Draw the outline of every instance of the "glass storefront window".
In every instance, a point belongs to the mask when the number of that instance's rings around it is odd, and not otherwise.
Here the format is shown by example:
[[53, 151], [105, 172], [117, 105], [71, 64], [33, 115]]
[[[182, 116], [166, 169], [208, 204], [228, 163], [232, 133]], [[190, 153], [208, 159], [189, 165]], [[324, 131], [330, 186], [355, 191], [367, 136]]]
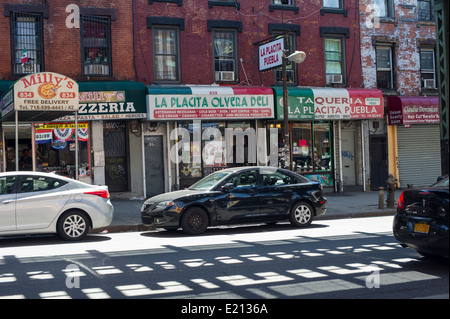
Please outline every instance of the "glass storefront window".
[[[291, 151], [293, 170], [298, 173], [315, 174], [328, 174], [332, 171], [331, 136], [330, 122], [298, 122], [290, 124]], [[283, 168], [284, 145], [282, 124], [268, 124], [268, 128], [278, 128], [279, 140], [279, 166]]]
[[293, 170], [297, 172], [308, 172], [313, 170], [312, 143], [312, 126], [309, 122], [307, 123], [295, 123], [291, 125], [291, 143], [293, 166]]
[[[190, 186], [200, 179], [216, 171], [229, 167], [236, 166], [255, 165], [255, 163], [248, 163], [248, 142], [247, 137], [244, 137], [244, 150], [236, 149], [236, 137], [226, 145], [226, 129], [235, 129], [239, 128], [243, 131], [251, 127], [250, 121], [237, 122], [221, 121], [195, 121], [193, 122], [178, 122], [178, 128], [186, 130], [189, 134], [189, 139], [187, 136], [183, 137], [181, 132], [177, 133], [179, 137], [178, 142], [181, 142], [183, 138], [185, 143], [189, 143], [189, 145], [181, 145], [179, 149], [178, 156], [180, 156], [179, 169], [180, 187], [183, 188]], [[237, 152], [244, 151], [244, 163], [239, 163], [237, 159]], [[231, 162], [227, 162], [227, 151], [233, 151], [233, 158]], [[189, 162], [182, 160], [185, 155], [189, 155]], [[200, 137], [200, 143], [194, 140], [194, 135]], [[183, 154], [183, 150], [189, 150], [189, 154]]]
[[[34, 124], [35, 134], [34, 138], [36, 154], [36, 171], [54, 172], [60, 175], [67, 176], [71, 178], [75, 178], [75, 151], [76, 147], [75, 140], [75, 132], [74, 123], [44, 123], [42, 124]], [[79, 176], [90, 176], [89, 138], [87, 123], [78, 123], [78, 132], [79, 166]]]

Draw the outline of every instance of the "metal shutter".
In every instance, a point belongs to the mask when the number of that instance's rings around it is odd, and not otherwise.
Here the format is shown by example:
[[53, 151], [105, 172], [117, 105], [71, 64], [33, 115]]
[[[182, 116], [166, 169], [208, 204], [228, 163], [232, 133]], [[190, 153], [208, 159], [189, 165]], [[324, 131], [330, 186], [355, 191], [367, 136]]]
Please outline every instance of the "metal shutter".
[[415, 187], [428, 186], [434, 183], [441, 174], [440, 134], [440, 130], [439, 125], [413, 125], [408, 128], [399, 125], [397, 128], [398, 152], [399, 180], [401, 188], [407, 187], [407, 184], [411, 184]]

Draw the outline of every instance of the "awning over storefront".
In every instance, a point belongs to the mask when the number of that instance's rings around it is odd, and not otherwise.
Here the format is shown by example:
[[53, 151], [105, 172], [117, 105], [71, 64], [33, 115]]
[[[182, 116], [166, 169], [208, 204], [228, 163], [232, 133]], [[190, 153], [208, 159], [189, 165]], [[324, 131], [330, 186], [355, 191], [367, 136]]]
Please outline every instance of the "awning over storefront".
[[[131, 81], [103, 82], [104, 81], [94, 82], [78, 82], [79, 86], [79, 106], [78, 117], [79, 121], [94, 120], [138, 119], [146, 118], [146, 103], [145, 98], [146, 92], [146, 88], [143, 83]], [[68, 116], [57, 120], [72, 120], [73, 116]]]
[[14, 117], [15, 111], [20, 112], [20, 121], [50, 121], [64, 115], [76, 112], [78, 109], [78, 84], [73, 80], [63, 75], [50, 72], [42, 72], [25, 76], [16, 81], [2, 96], [0, 104], [1, 116], [1, 121], [14, 121]]
[[270, 118], [274, 118], [274, 109], [273, 92], [271, 88], [255, 87], [202, 86], [181, 86], [177, 87], [147, 86], [147, 108], [148, 120], [182, 120], [205, 119], [247, 119]]
[[388, 125], [400, 125], [423, 124], [440, 124], [439, 101], [437, 96], [424, 97], [422, 96], [389, 96], [387, 99], [388, 121]]
[[[288, 87], [288, 111], [290, 120], [342, 120], [365, 119], [383, 118], [384, 115], [382, 91], [375, 89], [332, 88], [320, 87]], [[276, 119], [283, 119], [283, 91], [282, 87], [274, 87], [276, 108]]]

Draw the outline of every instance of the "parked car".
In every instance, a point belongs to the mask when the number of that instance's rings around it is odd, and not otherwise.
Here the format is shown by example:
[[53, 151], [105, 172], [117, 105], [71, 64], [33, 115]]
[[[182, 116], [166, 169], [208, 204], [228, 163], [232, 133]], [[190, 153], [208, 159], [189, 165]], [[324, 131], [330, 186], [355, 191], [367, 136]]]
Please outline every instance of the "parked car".
[[185, 233], [193, 235], [203, 233], [208, 226], [232, 224], [255, 223], [263, 222], [272, 223], [288, 219], [295, 226], [302, 227], [310, 225], [314, 217], [326, 213], [327, 202], [322, 192], [322, 188], [319, 182], [311, 181], [302, 176], [287, 170], [270, 167], [241, 167], [221, 170], [208, 175], [187, 189], [176, 191], [155, 196], [146, 200], [141, 209], [141, 218], [143, 223], [159, 228], [172, 229], [182, 228]]
[[393, 228], [394, 236], [405, 247], [409, 247], [417, 251], [423, 255], [436, 255], [449, 256], [449, 180], [448, 176], [429, 187], [406, 190], [401, 193], [398, 202], [397, 212], [394, 218]]
[[86, 236], [90, 228], [108, 227], [112, 220], [114, 209], [109, 199], [109, 194], [107, 186], [95, 186], [51, 173], [25, 172], [8, 172], [0, 174], [0, 236], [30, 234], [56, 233], [66, 240], [79, 240]]

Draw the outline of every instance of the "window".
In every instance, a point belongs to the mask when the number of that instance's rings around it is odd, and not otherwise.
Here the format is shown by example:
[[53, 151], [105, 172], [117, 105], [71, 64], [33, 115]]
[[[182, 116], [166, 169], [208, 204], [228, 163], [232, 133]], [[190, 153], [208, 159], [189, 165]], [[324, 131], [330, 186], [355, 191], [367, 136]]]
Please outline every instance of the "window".
[[371, 0], [373, 1], [372, 3], [377, 7], [375, 11], [376, 13], [378, 10], [379, 16], [379, 17], [390, 18], [394, 17], [393, 16], [392, 11], [392, 0]]
[[[286, 70], [287, 80], [287, 84], [295, 84], [296, 82], [296, 63], [294, 62], [287, 61]], [[292, 53], [295, 52], [296, 45], [295, 44], [295, 38], [294, 33], [288, 33], [287, 36], [285, 43], [286, 56], [288, 56]], [[280, 85], [283, 81], [282, 68], [281, 66], [280, 68], [276, 69], [274, 73], [275, 77], [275, 82]]]
[[153, 45], [154, 59], [153, 63], [154, 67], [154, 82], [179, 82], [180, 80], [179, 44], [179, 29], [176, 27], [153, 27]]
[[326, 82], [327, 84], [340, 83], [344, 83], [343, 60], [344, 55], [343, 52], [343, 39], [337, 38], [325, 38], [325, 64]]
[[272, 0], [272, 4], [281, 5], [288, 5], [293, 6], [294, 4], [294, 0]]
[[0, 195], [10, 194], [13, 192], [13, 188], [15, 181], [15, 177], [13, 176], [3, 176], [5, 177], [0, 177]]
[[229, 31], [225, 31], [213, 30], [213, 41], [214, 63], [214, 80], [217, 82], [233, 82], [237, 80], [236, 67], [237, 54], [236, 41], [236, 32], [231, 30]]
[[392, 51], [392, 47], [388, 46], [376, 46], [376, 54], [377, 76], [377, 87], [380, 89], [394, 89], [393, 72]]
[[14, 74], [29, 74], [43, 71], [43, 38], [42, 15], [38, 14], [24, 13], [13, 13], [11, 21], [11, 28], [13, 35], [12, 39], [13, 71]]
[[235, 188], [250, 187], [256, 187], [258, 174], [257, 170], [249, 170], [251, 171], [246, 171], [234, 176], [227, 181], [227, 183], [233, 183], [233, 184]]
[[49, 177], [39, 176], [27, 176], [27, 177], [21, 177], [20, 190], [21, 193], [28, 192], [45, 191], [55, 189], [67, 184], [68, 182]]
[[320, 123], [298, 123], [292, 124], [292, 151], [294, 170], [299, 173], [305, 172], [332, 171], [331, 158], [330, 125], [328, 122]]
[[110, 18], [102, 16], [82, 16], [81, 22], [82, 56], [83, 75], [91, 76], [111, 76], [111, 61]]
[[323, 0], [323, 8], [336, 8], [334, 9], [342, 8], [342, 0]]
[[433, 13], [433, 4], [432, 0], [418, 0], [418, 5], [417, 3], [418, 9], [418, 20], [421, 21], [433, 21], [434, 18]]
[[435, 51], [431, 48], [424, 48], [420, 50], [421, 72], [421, 84], [424, 89], [436, 89], [435, 63]]

